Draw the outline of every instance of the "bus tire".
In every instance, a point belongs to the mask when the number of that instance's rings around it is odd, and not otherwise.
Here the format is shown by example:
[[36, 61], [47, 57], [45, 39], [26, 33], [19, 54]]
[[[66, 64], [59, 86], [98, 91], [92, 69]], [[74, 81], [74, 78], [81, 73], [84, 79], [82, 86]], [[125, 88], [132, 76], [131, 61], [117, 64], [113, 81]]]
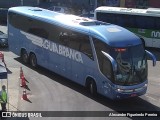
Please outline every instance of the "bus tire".
[[23, 63], [27, 64], [28, 62], [28, 55], [26, 50], [22, 50], [21, 54], [21, 58], [23, 62]]
[[37, 66], [37, 59], [35, 54], [31, 54], [30, 57], [30, 65], [34, 68], [38, 67]]
[[89, 87], [89, 92], [92, 96], [96, 96], [97, 94], [97, 89], [96, 84], [94, 80], [92, 80], [89, 82], [88, 89]]

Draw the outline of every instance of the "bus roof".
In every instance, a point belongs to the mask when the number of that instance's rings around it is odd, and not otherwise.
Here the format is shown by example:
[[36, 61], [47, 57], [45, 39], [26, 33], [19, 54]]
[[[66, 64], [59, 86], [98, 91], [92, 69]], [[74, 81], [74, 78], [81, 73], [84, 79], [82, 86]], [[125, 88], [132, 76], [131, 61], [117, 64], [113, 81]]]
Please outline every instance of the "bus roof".
[[13, 11], [12, 12], [27, 16], [31, 18], [40, 20], [52, 24], [65, 27], [65, 28], [69, 29], [86, 34], [98, 38], [109, 45], [115, 47], [125, 47], [128, 45], [136, 45], [141, 44], [141, 42], [139, 38], [133, 33], [119, 26], [94, 20], [73, 15], [59, 13], [44, 9], [36, 7], [26, 7], [22, 6], [24, 7], [13, 7], [9, 9], [9, 12]]
[[144, 9], [130, 8], [116, 7], [112, 7], [103, 6], [96, 8], [95, 12], [96, 11], [97, 12], [101, 12], [114, 13], [112, 12], [116, 13], [115, 12], [120, 14], [124, 14], [137, 15], [152, 16], [160, 17], [160, 8], [152, 8]]

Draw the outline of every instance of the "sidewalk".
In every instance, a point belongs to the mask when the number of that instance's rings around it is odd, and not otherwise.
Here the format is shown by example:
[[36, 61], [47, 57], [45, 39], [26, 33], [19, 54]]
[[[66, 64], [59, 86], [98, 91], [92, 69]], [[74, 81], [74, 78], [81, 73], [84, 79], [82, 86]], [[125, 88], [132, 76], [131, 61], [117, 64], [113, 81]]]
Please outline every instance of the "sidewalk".
[[[2, 49], [1, 51], [4, 55], [4, 60], [6, 64], [7, 68], [8, 76], [8, 94], [9, 104], [6, 105], [8, 106], [6, 106], [9, 112], [10, 111], [17, 111], [18, 107], [18, 101], [20, 100], [19, 91], [20, 87], [19, 83], [20, 65], [21, 64], [17, 63], [16, 62], [10, 54], [8, 50], [6, 50]], [[0, 86], [0, 91], [1, 89], [1, 85], [3, 85], [3, 84], [7, 86], [7, 79], [1, 79]], [[7, 27], [5, 26], [0, 26], [0, 30], [6, 33], [7, 33]], [[1, 106], [0, 108], [1, 110]]]

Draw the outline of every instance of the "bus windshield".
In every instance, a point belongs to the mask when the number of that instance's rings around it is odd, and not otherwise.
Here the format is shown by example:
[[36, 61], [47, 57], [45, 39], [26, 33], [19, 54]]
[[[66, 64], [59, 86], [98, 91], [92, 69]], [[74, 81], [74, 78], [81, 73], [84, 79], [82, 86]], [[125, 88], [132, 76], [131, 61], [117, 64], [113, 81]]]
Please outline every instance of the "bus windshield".
[[118, 65], [118, 69], [117, 73], [115, 77], [115, 84], [124, 85], [131, 85], [138, 84], [144, 82], [147, 78], [147, 63], [145, 51], [143, 45], [138, 45], [136, 46], [132, 46], [124, 48], [112, 48], [110, 52], [111, 52], [111, 56], [116, 60]]

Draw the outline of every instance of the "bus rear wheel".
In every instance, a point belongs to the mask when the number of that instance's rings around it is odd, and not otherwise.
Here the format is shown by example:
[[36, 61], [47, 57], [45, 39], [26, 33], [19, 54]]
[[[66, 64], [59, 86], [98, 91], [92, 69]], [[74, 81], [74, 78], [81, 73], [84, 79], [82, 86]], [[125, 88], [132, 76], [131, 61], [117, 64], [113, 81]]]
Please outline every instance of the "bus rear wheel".
[[37, 66], [37, 59], [35, 54], [31, 54], [30, 57], [30, 65], [34, 68], [38, 67]]
[[24, 63], [27, 64], [28, 62], [28, 55], [26, 51], [24, 49], [21, 54], [21, 58]]
[[96, 83], [92, 80], [91, 82], [90, 80], [89, 86], [88, 84], [90, 94], [93, 96], [96, 96], [97, 94], [97, 90]]

